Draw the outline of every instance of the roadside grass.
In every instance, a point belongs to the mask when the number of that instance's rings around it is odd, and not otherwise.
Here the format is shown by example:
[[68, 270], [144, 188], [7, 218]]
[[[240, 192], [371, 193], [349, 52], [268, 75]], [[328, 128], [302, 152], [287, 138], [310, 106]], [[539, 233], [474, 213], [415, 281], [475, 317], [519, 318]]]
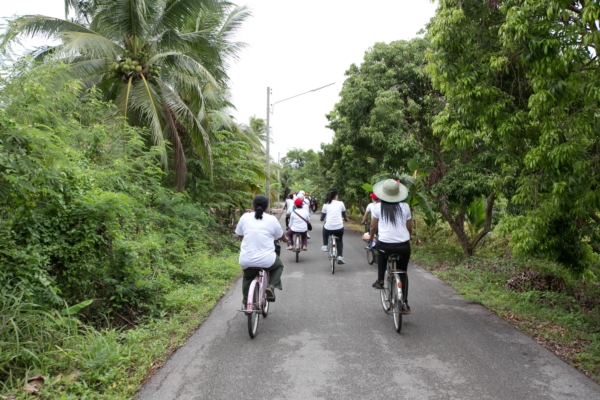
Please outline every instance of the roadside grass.
[[162, 314], [149, 319], [132, 329], [95, 329], [69, 317], [56, 313], [47, 312], [38, 306], [18, 302], [2, 304], [3, 322], [0, 332], [0, 375], [6, 378], [0, 382], [0, 398], [9, 399], [121, 399], [132, 398], [145, 380], [164, 363], [168, 356], [181, 346], [196, 328], [204, 321], [216, 302], [220, 299], [240, 273], [236, 254], [228, 254], [211, 258], [199, 254], [198, 262], [193, 266], [201, 272], [200, 282], [179, 287], [165, 295], [165, 306]]
[[[423, 236], [420, 245], [413, 247], [412, 260], [451, 285], [468, 300], [480, 303], [496, 313], [564, 360], [579, 369], [589, 377], [600, 383], [600, 283], [595, 279], [586, 282], [557, 264], [537, 259], [516, 259], [511, 256], [506, 239], [489, 235], [473, 257], [467, 259], [449, 230], [444, 229], [435, 235]], [[600, 276], [600, 269], [596, 268], [590, 276]]]

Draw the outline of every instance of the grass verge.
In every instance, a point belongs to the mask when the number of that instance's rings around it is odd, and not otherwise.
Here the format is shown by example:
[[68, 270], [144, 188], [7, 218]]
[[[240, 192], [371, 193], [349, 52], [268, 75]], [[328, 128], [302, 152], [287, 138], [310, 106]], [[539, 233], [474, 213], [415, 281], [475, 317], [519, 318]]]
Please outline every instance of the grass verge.
[[[15, 308], [6, 307], [3, 311], [5, 336], [0, 339], [0, 371], [6, 379], [0, 383], [0, 399], [24, 399], [29, 398], [46, 399], [124, 399], [133, 397], [143, 381], [162, 365], [170, 354], [185, 343], [190, 334], [205, 320], [210, 311], [240, 273], [236, 253], [216, 258], [208, 258], [197, 263], [203, 272], [201, 282], [182, 286], [165, 295], [165, 310], [162, 315], [150, 319], [130, 330], [107, 329], [97, 330], [70, 318], [40, 310], [17, 302]], [[27, 370], [9, 369], [16, 358], [30, 358]], [[15, 332], [22, 334], [19, 341], [8, 340], [8, 322], [14, 323]], [[5, 315], [6, 310], [12, 310], [11, 315]]]

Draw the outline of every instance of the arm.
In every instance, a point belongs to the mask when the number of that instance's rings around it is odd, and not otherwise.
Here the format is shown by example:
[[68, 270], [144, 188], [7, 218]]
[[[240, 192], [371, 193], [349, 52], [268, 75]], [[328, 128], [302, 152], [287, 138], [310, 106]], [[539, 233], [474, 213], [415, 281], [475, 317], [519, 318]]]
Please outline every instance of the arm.
[[326, 213], [322, 213], [320, 219], [320, 221], [324, 221], [326, 216]]
[[363, 226], [366, 222], [367, 217], [370, 212], [369, 211], [365, 211], [364, 215], [362, 219], [361, 224], [363, 224]]
[[343, 220], [347, 222], [348, 220], [346, 213], [346, 211], [342, 211], [342, 214]]
[[412, 239], [412, 220], [408, 220], [406, 224], [407, 229]]
[[372, 217], [370, 228], [370, 234], [368, 239], [366, 240], [370, 240], [374, 236], [377, 231], [378, 227], [378, 218], [374, 217]]

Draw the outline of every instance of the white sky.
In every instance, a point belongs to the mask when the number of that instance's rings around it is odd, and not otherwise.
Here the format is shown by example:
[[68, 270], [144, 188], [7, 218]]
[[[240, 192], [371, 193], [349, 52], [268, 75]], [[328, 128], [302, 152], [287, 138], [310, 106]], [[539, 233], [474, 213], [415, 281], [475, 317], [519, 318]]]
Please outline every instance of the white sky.
[[[360, 64], [365, 51], [376, 42], [387, 42], [414, 37], [433, 15], [436, 7], [431, 0], [374, 0], [370, 1], [344, 0], [303, 0], [301, 7], [297, 1], [279, 0], [238, 0], [238, 4], [247, 4], [254, 13], [238, 33], [238, 38], [249, 46], [239, 54], [239, 61], [233, 63], [229, 73], [232, 84], [233, 103], [238, 110], [233, 112], [239, 122], [247, 123], [252, 114], [266, 119], [266, 87], [272, 87], [271, 103], [335, 82], [335, 85], [277, 104], [271, 118], [272, 133], [275, 141], [271, 148], [271, 155], [276, 162], [279, 151], [282, 158], [288, 150], [295, 147], [318, 150], [321, 143], [330, 143], [334, 132], [326, 128], [327, 121], [324, 115], [331, 111], [338, 100], [344, 77], [344, 73], [352, 63]], [[64, 18], [64, 0], [1, 0], [0, 17], [28, 14], [40, 14]]]

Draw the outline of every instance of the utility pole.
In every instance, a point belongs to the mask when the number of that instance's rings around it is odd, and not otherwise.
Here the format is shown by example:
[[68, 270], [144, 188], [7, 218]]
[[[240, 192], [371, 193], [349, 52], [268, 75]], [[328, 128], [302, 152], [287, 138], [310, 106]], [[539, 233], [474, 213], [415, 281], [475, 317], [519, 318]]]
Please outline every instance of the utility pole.
[[270, 131], [269, 133], [270, 127], [270, 94], [271, 90], [270, 87], [267, 87], [267, 106], [266, 129], [266, 196], [269, 202], [268, 211], [270, 208]]
[[278, 192], [278, 207], [280, 204], [280, 192], [281, 188], [280, 173], [281, 166], [280, 165], [280, 152], [278, 152], [278, 185], [279, 183]]

